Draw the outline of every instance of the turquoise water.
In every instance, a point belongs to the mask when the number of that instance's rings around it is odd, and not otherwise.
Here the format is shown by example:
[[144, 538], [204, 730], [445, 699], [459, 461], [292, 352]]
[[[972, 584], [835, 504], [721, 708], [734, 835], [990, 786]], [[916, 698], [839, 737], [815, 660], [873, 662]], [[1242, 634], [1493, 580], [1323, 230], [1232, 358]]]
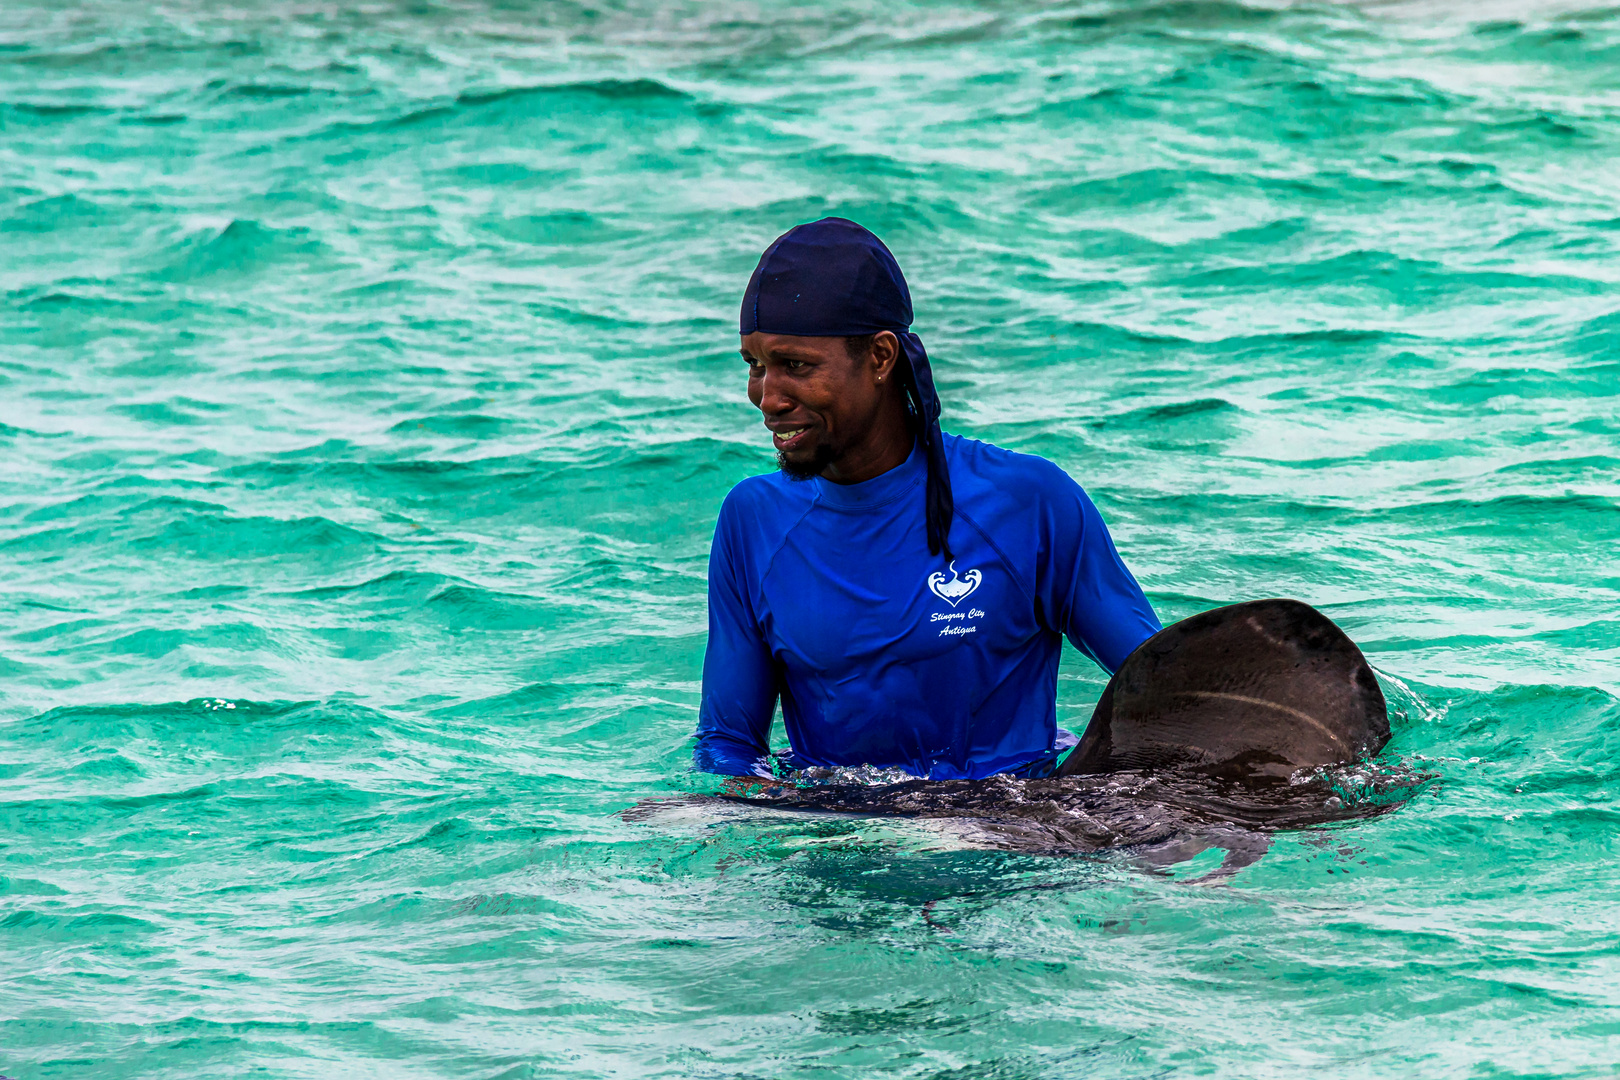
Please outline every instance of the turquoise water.
[[[1233, 3], [691, 4], [51, 4], [22, 0], [0, 12], [0, 933], [0, 1073], [21, 1079], [163, 1077], [1392, 1077], [1610, 1076], [1620, 1055], [1620, 479], [1620, 9], [1497, 5], [1247, 7]], [[731, 483], [772, 466], [735, 354], [735, 301], [761, 247], [787, 226], [828, 212], [853, 216], [885, 236], [908, 271], [952, 430], [1053, 458], [1088, 487], [1166, 620], [1240, 598], [1300, 596], [1345, 625], [1384, 676], [1394, 712], [1390, 758], [1438, 779], [1395, 814], [1292, 835], [1222, 888], [1191, 885], [1209, 858], [1154, 875], [1119, 858], [1053, 859], [956, 848], [904, 826], [795, 820], [626, 822], [615, 815], [639, 800], [708, 788], [687, 770], [704, 636], [704, 565], [714, 513]], [[1083, 725], [1103, 680], [1072, 653], [1061, 685], [1061, 717]]]

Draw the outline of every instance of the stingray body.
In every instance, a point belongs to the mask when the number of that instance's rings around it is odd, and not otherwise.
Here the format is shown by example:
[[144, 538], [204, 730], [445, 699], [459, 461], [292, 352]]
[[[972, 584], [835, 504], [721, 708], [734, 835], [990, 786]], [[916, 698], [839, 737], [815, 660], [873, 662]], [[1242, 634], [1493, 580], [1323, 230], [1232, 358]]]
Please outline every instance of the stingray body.
[[1297, 600], [1271, 599], [1232, 605], [1200, 614], [1166, 628], [1138, 647], [1113, 675], [1077, 747], [1056, 775], [1045, 779], [915, 780], [892, 784], [813, 783], [784, 787], [753, 798], [721, 797], [734, 804], [762, 809], [955, 820], [976, 844], [1023, 852], [1055, 854], [1127, 849], [1154, 863], [1171, 864], [1212, 846], [1227, 850], [1221, 873], [1248, 864], [1268, 848], [1272, 832], [1383, 813], [1427, 778], [1352, 768], [1384, 747], [1390, 736], [1385, 700], [1373, 674], [1357, 646], [1323, 614]]

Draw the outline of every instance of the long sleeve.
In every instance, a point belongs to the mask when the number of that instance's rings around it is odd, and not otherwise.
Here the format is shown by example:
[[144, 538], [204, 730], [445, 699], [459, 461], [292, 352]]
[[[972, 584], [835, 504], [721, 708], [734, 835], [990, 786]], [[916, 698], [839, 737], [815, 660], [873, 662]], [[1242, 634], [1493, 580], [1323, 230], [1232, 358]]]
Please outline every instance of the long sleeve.
[[1044, 518], [1040, 565], [1037, 584], [1040, 602], [1053, 627], [1063, 632], [1075, 646], [1112, 673], [1136, 647], [1162, 627], [1143, 591], [1118, 554], [1103, 519], [1089, 497], [1073, 480], [1054, 466], [1053, 471], [1063, 478], [1048, 487]]
[[697, 770], [725, 775], [771, 775], [767, 762], [769, 733], [777, 698], [777, 682], [772, 660], [748, 598], [735, 503], [729, 498], [720, 513], [710, 557], [708, 585], [709, 634], [703, 669], [703, 685], [694, 761]]

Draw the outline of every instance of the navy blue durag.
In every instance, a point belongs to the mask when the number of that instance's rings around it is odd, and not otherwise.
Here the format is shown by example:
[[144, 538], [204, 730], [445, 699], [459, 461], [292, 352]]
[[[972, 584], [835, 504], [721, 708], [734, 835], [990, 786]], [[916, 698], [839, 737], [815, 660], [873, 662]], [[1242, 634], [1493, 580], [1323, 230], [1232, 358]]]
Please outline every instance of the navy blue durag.
[[917, 335], [909, 331], [914, 314], [906, 281], [892, 253], [871, 231], [844, 218], [831, 217], [794, 227], [771, 244], [763, 254], [748, 283], [741, 305], [740, 334], [760, 332], [798, 336], [847, 337], [890, 331], [898, 337], [902, 353], [901, 378], [927, 460], [926, 523], [929, 553], [950, 556], [949, 537], [954, 505], [939, 421], [940, 405], [926, 351]]

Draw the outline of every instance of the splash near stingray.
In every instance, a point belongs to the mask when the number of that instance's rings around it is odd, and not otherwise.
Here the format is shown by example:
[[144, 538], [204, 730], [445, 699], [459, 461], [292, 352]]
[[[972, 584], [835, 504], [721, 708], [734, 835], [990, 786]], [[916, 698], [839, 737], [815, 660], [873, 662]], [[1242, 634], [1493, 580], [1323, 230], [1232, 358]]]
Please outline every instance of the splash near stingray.
[[[1408, 798], [1427, 778], [1365, 765], [1391, 738], [1386, 705], [1376, 678], [1357, 645], [1326, 616], [1298, 600], [1266, 599], [1209, 610], [1163, 629], [1132, 652], [1110, 680], [1080, 741], [1056, 775], [1044, 779], [918, 780], [872, 785], [810, 775], [755, 796], [711, 796], [688, 800], [771, 810], [954, 820], [959, 835], [979, 845], [1030, 853], [1057, 854], [1129, 849], [1150, 864], [1169, 865], [1209, 848], [1226, 849], [1221, 875], [1257, 860], [1268, 849], [1272, 832], [1382, 814]], [[651, 818], [656, 806], [649, 803], [625, 814], [631, 820]]]

